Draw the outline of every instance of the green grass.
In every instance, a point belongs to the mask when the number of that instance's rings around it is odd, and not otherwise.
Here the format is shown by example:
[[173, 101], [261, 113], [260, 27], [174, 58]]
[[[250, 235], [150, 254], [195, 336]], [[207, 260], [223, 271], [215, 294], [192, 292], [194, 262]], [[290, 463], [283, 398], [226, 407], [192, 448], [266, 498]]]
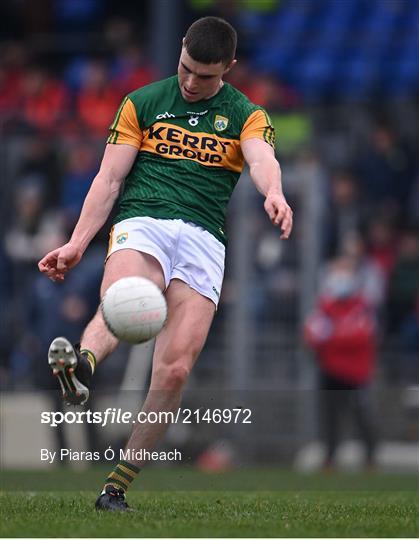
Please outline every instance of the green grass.
[[[299, 474], [291, 470], [267, 467], [251, 468], [240, 468], [220, 473], [204, 473], [191, 466], [166, 468], [147, 466], [130, 490], [151, 491], [291, 491], [417, 491], [419, 487], [419, 476], [412, 474], [346, 472]], [[40, 471], [4, 470], [0, 472], [0, 491], [86, 491], [99, 488], [114, 464], [109, 465], [92, 466], [87, 470], [76, 470], [64, 467], [47, 469], [46, 472]]]
[[[375, 491], [370, 491], [362, 487], [371, 486], [371, 477], [368, 484], [362, 484], [360, 475], [322, 475], [303, 476], [276, 470], [235, 471], [218, 475], [207, 475], [191, 470], [146, 470], [128, 497], [129, 504], [137, 511], [129, 514], [99, 514], [92, 508], [97, 491], [57, 491], [63, 487], [63, 478], [72, 479], [81, 486], [81, 478], [90, 482], [90, 490], [99, 477], [103, 478], [103, 468], [82, 473], [66, 471], [54, 471], [47, 473], [2, 473], [0, 499], [1, 517], [0, 528], [1, 536], [12, 537], [236, 537], [418, 537], [418, 508], [417, 479], [410, 483], [405, 476], [404, 490], [395, 491], [394, 476], [389, 484], [387, 475], [374, 475]], [[29, 491], [12, 491], [12, 485], [19, 489], [25, 486], [24, 477]], [[281, 479], [287, 487], [277, 490], [274, 486], [279, 484]], [[262, 492], [259, 486], [266, 484], [269, 477], [268, 487]], [[167, 482], [165, 491], [161, 491], [164, 477]], [[151, 491], [151, 484], [158, 488]], [[346, 484], [351, 476], [352, 483]]]

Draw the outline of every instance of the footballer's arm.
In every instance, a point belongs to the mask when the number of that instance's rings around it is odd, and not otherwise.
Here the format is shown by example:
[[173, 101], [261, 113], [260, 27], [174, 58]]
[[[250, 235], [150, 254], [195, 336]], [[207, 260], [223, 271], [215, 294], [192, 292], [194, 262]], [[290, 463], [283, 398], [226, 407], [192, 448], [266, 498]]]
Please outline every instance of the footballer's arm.
[[106, 221], [120, 192], [121, 185], [131, 169], [138, 152], [136, 147], [125, 144], [115, 145], [107, 143], [99, 172], [94, 179], [84, 202], [78, 222], [68, 243], [48, 253], [38, 264], [39, 270], [45, 274], [54, 281], [63, 281], [65, 273], [76, 265], [80, 260], [88, 245]]
[[250, 175], [259, 192], [265, 196], [264, 208], [272, 222], [275, 226], [280, 226], [282, 233], [280, 238], [287, 239], [291, 233], [293, 220], [293, 212], [287, 203], [282, 191], [281, 176], [281, 172], [279, 164], [275, 157], [273, 148], [263, 140], [255, 138], [251, 138], [242, 141], [241, 147], [244, 158], [249, 167]]

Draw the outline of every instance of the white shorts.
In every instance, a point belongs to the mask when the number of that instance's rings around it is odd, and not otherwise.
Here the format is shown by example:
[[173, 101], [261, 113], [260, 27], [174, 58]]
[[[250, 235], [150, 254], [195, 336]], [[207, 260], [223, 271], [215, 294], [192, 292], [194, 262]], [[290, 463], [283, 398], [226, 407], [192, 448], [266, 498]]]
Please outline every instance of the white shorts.
[[132, 249], [152, 255], [158, 260], [163, 270], [166, 289], [172, 279], [176, 278], [183, 281], [202, 295], [209, 298], [217, 307], [221, 290], [224, 272], [225, 246], [210, 233], [198, 225], [178, 219], [158, 219], [147, 217], [137, 217], [124, 220], [116, 224], [111, 231], [107, 258], [114, 252], [124, 249]]

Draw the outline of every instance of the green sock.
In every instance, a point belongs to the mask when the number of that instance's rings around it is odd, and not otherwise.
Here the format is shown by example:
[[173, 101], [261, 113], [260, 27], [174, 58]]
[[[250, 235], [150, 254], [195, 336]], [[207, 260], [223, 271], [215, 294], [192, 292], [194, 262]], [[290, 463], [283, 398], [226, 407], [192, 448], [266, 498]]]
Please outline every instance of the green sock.
[[121, 460], [110, 474], [106, 480], [104, 490], [107, 485], [112, 485], [116, 488], [122, 488], [125, 492], [140, 471], [140, 468], [126, 461]]
[[95, 370], [96, 366], [96, 358], [94, 354], [94, 353], [87, 349], [81, 349], [80, 352], [80, 354], [85, 355], [86, 358], [90, 365], [92, 373], [93, 374]]

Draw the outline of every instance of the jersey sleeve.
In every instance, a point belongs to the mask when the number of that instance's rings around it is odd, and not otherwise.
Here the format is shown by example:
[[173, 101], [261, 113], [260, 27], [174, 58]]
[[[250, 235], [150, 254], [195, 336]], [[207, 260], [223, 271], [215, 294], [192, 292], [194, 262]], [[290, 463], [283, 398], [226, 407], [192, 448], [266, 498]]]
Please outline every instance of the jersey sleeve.
[[250, 114], [243, 126], [240, 136], [240, 140], [241, 142], [247, 139], [254, 138], [262, 139], [275, 149], [275, 130], [266, 112], [261, 109], [259, 109]]
[[128, 95], [123, 101], [119, 109], [116, 114], [115, 118], [109, 129], [110, 133], [106, 143], [113, 144], [129, 144], [139, 149], [142, 141], [142, 133], [138, 121], [135, 107]]

